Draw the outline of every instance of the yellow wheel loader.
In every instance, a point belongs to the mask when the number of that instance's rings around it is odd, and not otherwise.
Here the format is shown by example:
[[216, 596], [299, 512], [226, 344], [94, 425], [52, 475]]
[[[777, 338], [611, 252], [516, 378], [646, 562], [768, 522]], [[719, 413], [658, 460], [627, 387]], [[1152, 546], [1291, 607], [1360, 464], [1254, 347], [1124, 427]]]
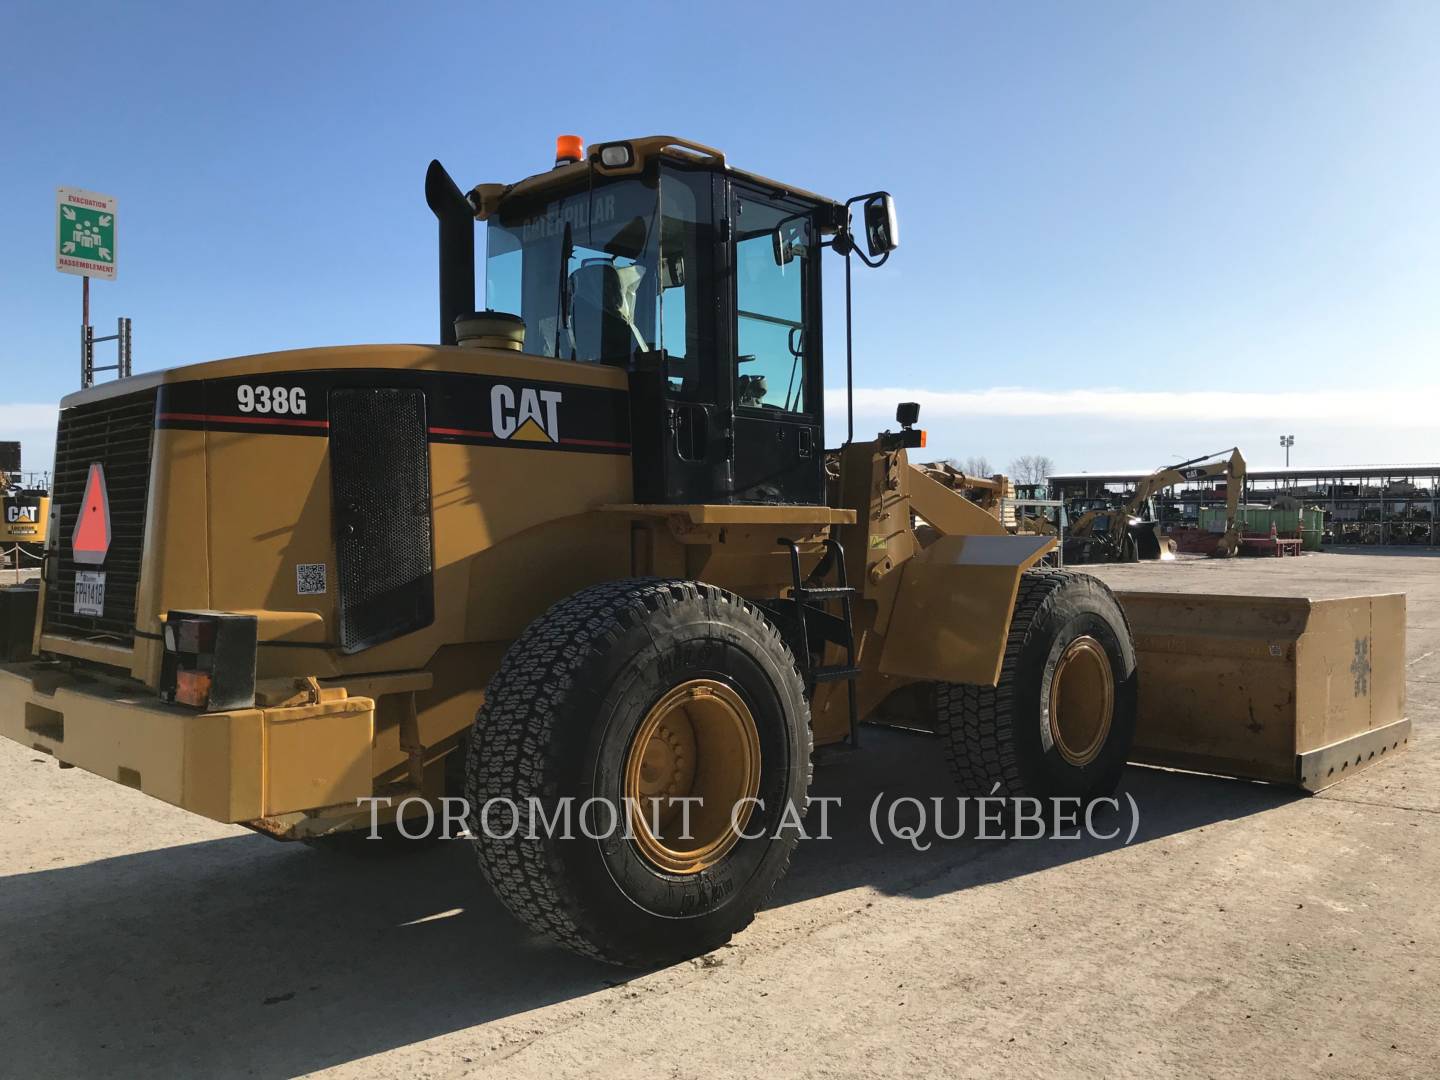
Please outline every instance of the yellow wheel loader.
[[[57, 527], [51, 530], [27, 660], [0, 666], [0, 735], [200, 815], [283, 838], [324, 842], [354, 830], [412, 837], [438, 817], [467, 823], [485, 877], [519, 920], [580, 952], [619, 964], [652, 964], [710, 949], [746, 925], [785, 871], [797, 841], [816, 746], [860, 746], [865, 720], [906, 708], [939, 733], [963, 792], [1091, 800], [1114, 790], [1144, 714], [1144, 658], [1167, 650], [1164, 604], [1146, 608], [1153, 638], [1136, 639], [1112, 591], [1083, 573], [1034, 569], [1055, 539], [1009, 533], [998, 518], [906, 458], [923, 440], [915, 404], [900, 404], [895, 431], [826, 443], [823, 412], [822, 269], [832, 261], [882, 263], [899, 242], [893, 201], [882, 191], [839, 202], [731, 166], [719, 150], [675, 137], [649, 137], [590, 147], [562, 138], [554, 168], [515, 183], [460, 190], [437, 162], [430, 165], [425, 196], [440, 225], [440, 344], [302, 349], [202, 363], [86, 389], [62, 402], [54, 477]], [[1296, 767], [1295, 707], [1275, 699], [1262, 762], [1283, 778]], [[1236, 689], [1227, 714], [1197, 696], [1206, 735], [1236, 729], [1222, 760], [1244, 759], [1246, 702]], [[475, 220], [486, 221], [486, 310], [475, 311]], [[1205, 752], [1187, 716], [1163, 751]], [[1185, 669], [1202, 689], [1215, 679], [1200, 661]], [[1295, 676], [1294, 650], [1274, 671]]]
[[1163, 488], [1179, 483], [1222, 476], [1226, 477], [1227, 509], [1226, 526], [1213, 554], [1222, 557], [1232, 557], [1239, 553], [1242, 526], [1239, 511], [1245, 480], [1245, 462], [1237, 447], [1162, 468], [1139, 482], [1130, 497], [1118, 508], [1086, 510], [1075, 519], [1065, 540], [1064, 557], [1066, 564], [1075, 564], [1174, 559], [1174, 543], [1160, 534], [1158, 522], [1139, 516]]

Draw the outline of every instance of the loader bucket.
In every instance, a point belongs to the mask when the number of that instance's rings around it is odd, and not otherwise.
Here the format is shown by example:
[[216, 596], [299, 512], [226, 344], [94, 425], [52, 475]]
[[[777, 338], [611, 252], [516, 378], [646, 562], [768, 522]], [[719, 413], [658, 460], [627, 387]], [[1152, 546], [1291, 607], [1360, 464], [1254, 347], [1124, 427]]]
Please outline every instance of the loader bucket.
[[1147, 521], [1132, 521], [1128, 529], [1135, 541], [1135, 551], [1139, 561], [1170, 561], [1175, 559], [1176, 545], [1172, 540], [1161, 535], [1159, 523]]
[[1410, 729], [1405, 700], [1405, 596], [1400, 594], [1327, 599], [1117, 592], [1136, 641], [1139, 678], [1138, 720], [1132, 761], [1295, 785], [1315, 792], [1405, 747]]

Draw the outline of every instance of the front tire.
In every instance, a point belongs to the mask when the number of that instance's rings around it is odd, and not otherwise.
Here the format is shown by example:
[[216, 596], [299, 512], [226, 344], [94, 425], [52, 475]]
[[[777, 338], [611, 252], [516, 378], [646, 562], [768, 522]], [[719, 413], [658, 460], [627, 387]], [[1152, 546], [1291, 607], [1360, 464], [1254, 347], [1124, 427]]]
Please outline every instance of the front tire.
[[1114, 793], [1134, 740], [1137, 678], [1134, 644], [1123, 611], [1107, 585], [1090, 575], [1063, 570], [1031, 570], [1022, 576], [997, 687], [936, 684], [937, 723], [955, 779], [965, 794], [975, 796], [1097, 799]]
[[[711, 950], [747, 925], [788, 867], [810, 779], [810, 727], [804, 688], [790, 651], [757, 606], [706, 584], [674, 580], [626, 580], [590, 587], [562, 601], [536, 620], [512, 646], [489, 686], [472, 733], [467, 769], [472, 835], [482, 871], [505, 906], [528, 927], [594, 959], [630, 966], [660, 965]], [[694, 798], [688, 838], [672, 800]], [[571, 838], [550, 826], [570, 805]]]

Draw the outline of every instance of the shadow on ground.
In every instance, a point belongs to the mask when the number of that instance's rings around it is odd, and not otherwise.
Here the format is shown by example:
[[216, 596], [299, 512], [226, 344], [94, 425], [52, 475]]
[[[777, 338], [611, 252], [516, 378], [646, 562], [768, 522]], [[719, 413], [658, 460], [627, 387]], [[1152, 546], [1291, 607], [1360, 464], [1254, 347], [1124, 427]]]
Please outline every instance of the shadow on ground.
[[[580, 998], [625, 980], [625, 973], [576, 958], [525, 933], [489, 893], [463, 840], [395, 861], [359, 860], [247, 835], [0, 878], [0, 1044], [7, 1075], [19, 1076], [122, 1074], [290, 1075], [320, 1069], [553, 1003]], [[830, 840], [804, 843], [773, 909], [862, 886], [920, 898], [1032, 873], [1118, 848], [1129, 826], [1128, 810], [1103, 825], [1123, 828], [1115, 840], [943, 841], [921, 854], [892, 840], [878, 846], [870, 834], [869, 807], [876, 795], [955, 798], [935, 741], [927, 736], [867, 728], [867, 750], [819, 767], [813, 794], [844, 797], [843, 807], [831, 811]], [[1274, 808], [1296, 796], [1278, 788], [1132, 768], [1124, 783], [1141, 811], [1135, 844]]]

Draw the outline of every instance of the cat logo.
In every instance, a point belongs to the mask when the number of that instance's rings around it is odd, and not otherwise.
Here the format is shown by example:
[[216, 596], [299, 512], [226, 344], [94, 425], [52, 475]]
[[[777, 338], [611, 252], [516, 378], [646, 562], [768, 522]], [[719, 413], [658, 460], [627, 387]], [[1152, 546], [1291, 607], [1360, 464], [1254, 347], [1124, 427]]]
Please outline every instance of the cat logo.
[[518, 391], [504, 384], [496, 384], [491, 390], [492, 430], [496, 438], [520, 442], [559, 443], [558, 412], [563, 392], [556, 390], [540, 390], [524, 386]]

